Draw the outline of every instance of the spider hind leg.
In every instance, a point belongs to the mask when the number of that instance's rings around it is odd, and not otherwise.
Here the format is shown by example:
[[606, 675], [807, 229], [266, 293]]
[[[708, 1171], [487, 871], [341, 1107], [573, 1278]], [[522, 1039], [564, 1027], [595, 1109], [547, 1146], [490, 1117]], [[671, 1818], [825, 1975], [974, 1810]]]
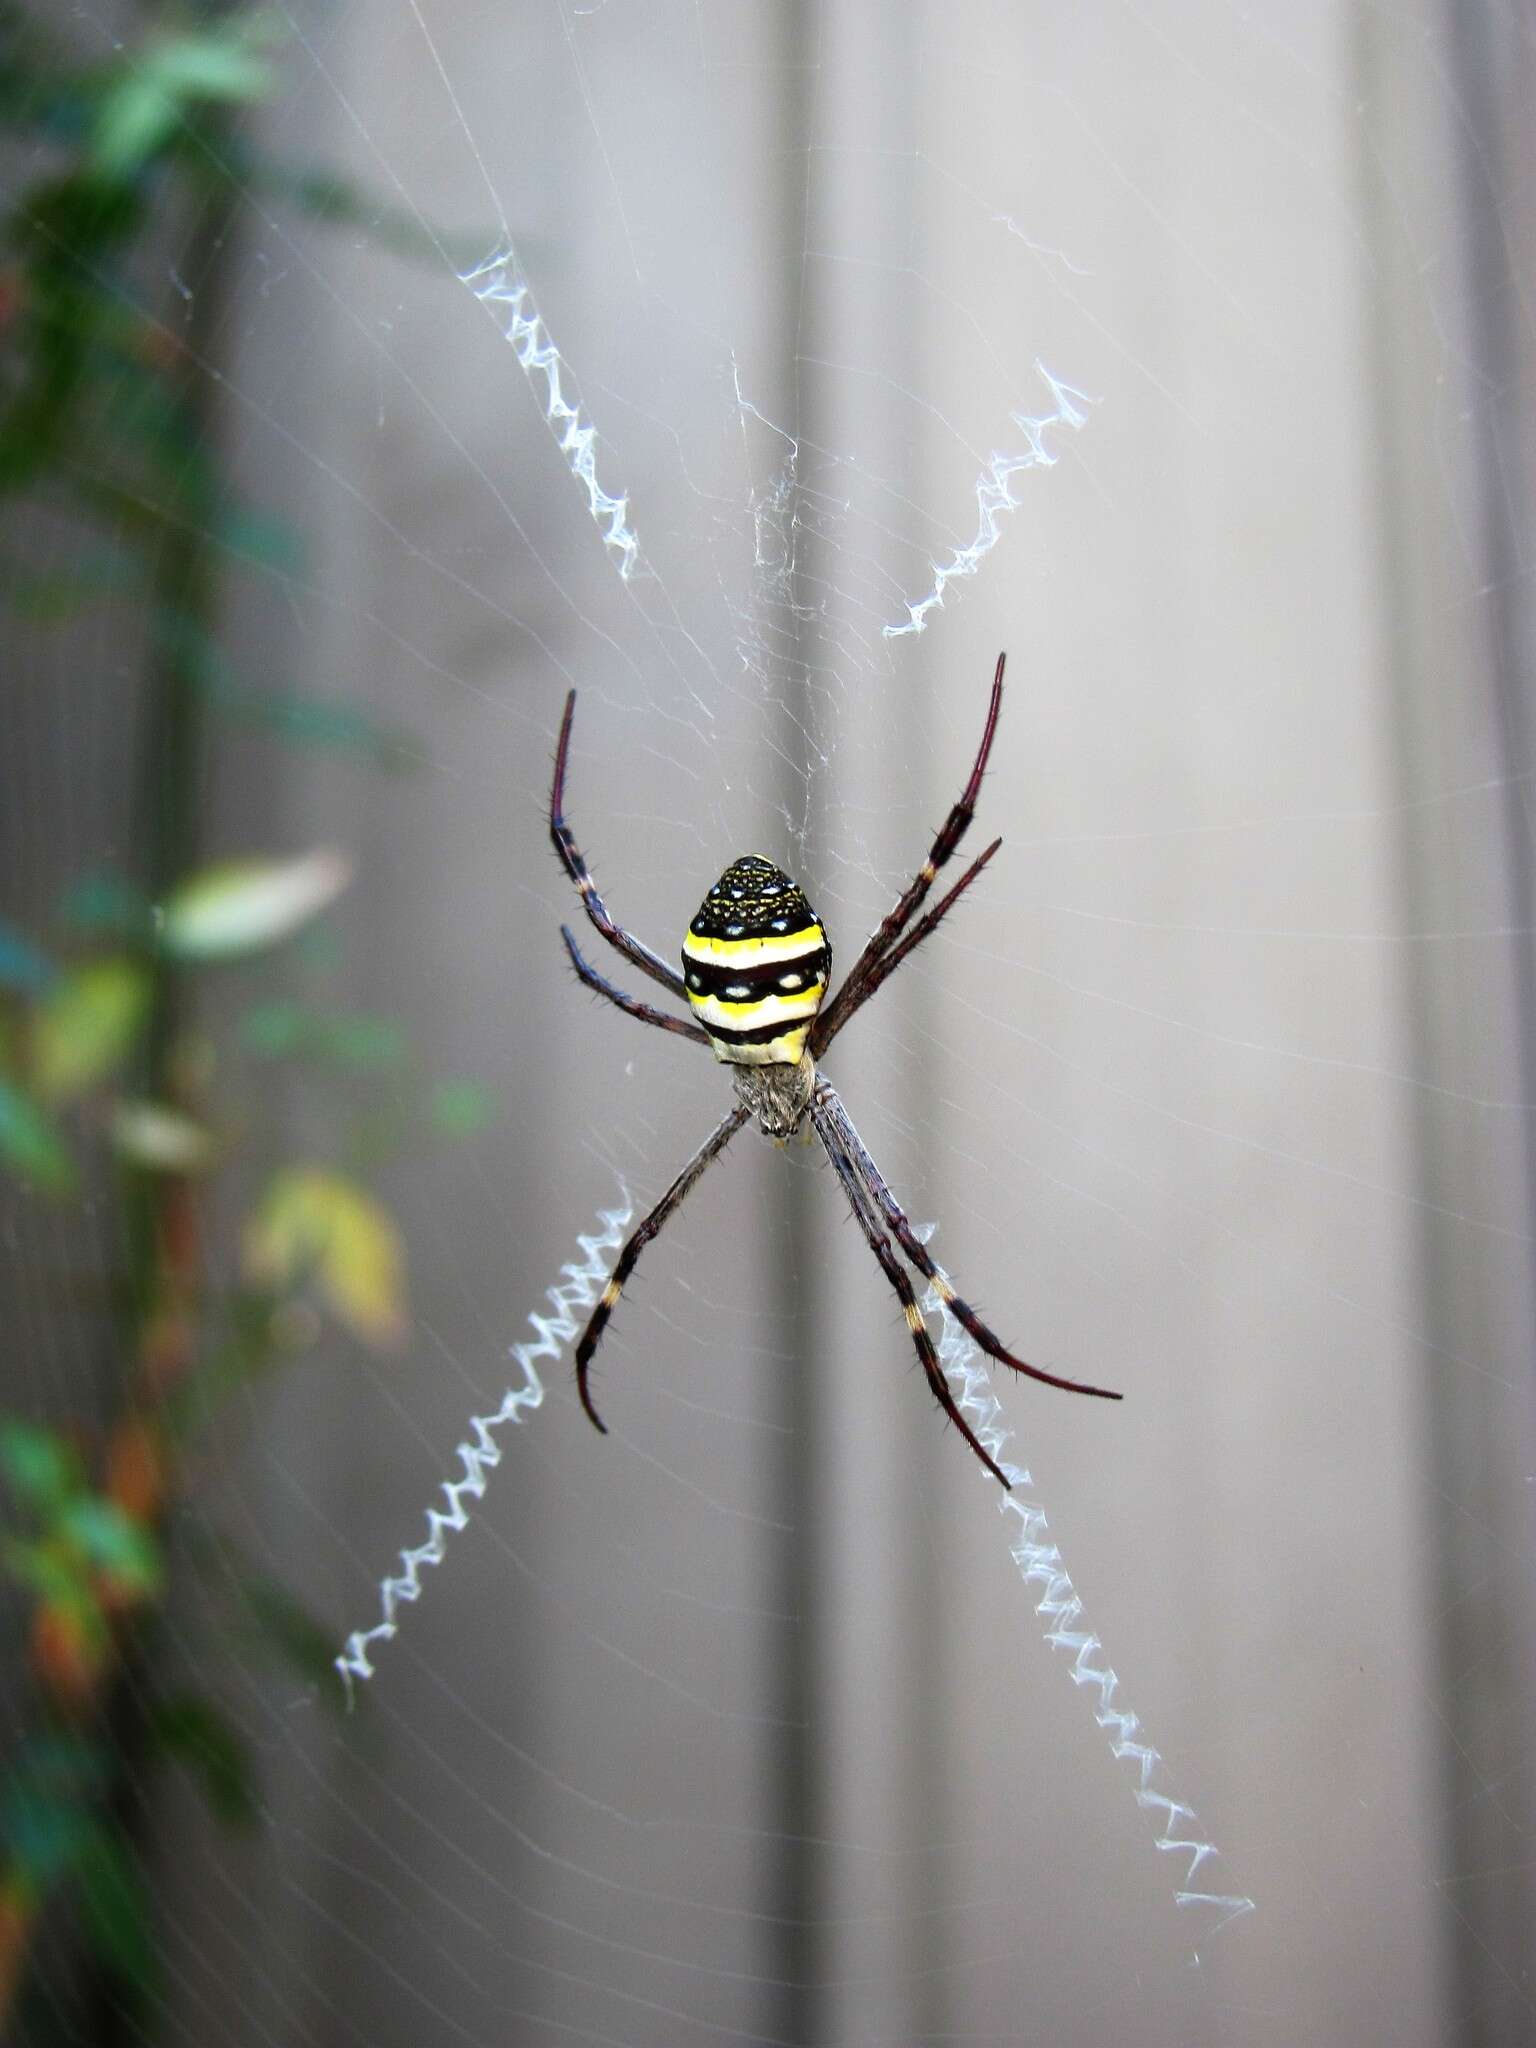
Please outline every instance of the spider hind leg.
[[959, 1294], [929, 1254], [857, 1132], [837, 1092], [823, 1079], [817, 1093], [821, 1113], [835, 1130], [841, 1146], [884, 1223], [916, 1270], [932, 1285], [947, 1310], [985, 1354], [1018, 1373], [1064, 1391], [1117, 1401], [1123, 1396], [1114, 1390], [1056, 1375], [1031, 1364], [1010, 1351]]
[[931, 1392], [980, 1462], [1005, 1490], [1011, 1490], [1011, 1481], [982, 1444], [959, 1407], [950, 1388], [908, 1276], [879, 1217], [851, 1154], [847, 1151], [835, 1120], [828, 1114], [828, 1098], [837, 1099], [824, 1081], [813, 1096], [810, 1112], [814, 1128], [841, 1183], [857, 1223], [888, 1282], [901, 1303], [904, 1319]]
[[623, 1246], [612, 1273], [578, 1341], [575, 1353], [575, 1376], [580, 1402], [591, 1423], [602, 1433], [608, 1433], [592, 1399], [589, 1381], [590, 1366], [612, 1312], [643, 1250], [658, 1233], [705, 1172], [747, 1120], [748, 1111], [739, 1105], [720, 1122]]

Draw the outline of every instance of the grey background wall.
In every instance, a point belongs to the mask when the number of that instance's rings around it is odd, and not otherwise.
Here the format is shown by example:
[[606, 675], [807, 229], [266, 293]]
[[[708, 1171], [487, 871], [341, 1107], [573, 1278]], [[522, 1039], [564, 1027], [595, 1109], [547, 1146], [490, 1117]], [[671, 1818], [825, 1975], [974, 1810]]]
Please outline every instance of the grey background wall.
[[[487, 243], [506, 222], [644, 539], [651, 574], [621, 586], [504, 340], [453, 278], [249, 223], [226, 424], [242, 464], [319, 536], [309, 581], [247, 602], [249, 641], [422, 730], [429, 764], [396, 790], [246, 749], [220, 772], [226, 842], [353, 847], [345, 989], [412, 1017], [443, 1068], [487, 1076], [504, 1110], [489, 1142], [394, 1174], [411, 1248], [413, 1341], [394, 1361], [315, 1361], [250, 1408], [244, 1443], [210, 1474], [205, 1518], [292, 1576], [341, 1631], [372, 1620], [375, 1581], [418, 1530], [469, 1413], [496, 1405], [507, 1349], [619, 1182], [651, 1201], [722, 1106], [711, 1064], [588, 1003], [564, 971], [555, 927], [574, 907], [543, 841], [543, 792], [564, 689], [581, 685], [572, 811], [616, 911], [667, 952], [724, 859], [754, 844], [802, 872], [847, 964], [965, 775], [998, 646], [1014, 678], [979, 828], [1008, 841], [977, 895], [838, 1047], [832, 1067], [868, 1142], [961, 1281], [1030, 1356], [1125, 1388], [1121, 1411], [1001, 1390], [1093, 1626], [1251, 1914], [1210, 1933], [1062, 1654], [1046, 1647], [989, 1491], [915, 1378], [895, 1310], [815, 1159], [745, 1139], [649, 1257], [602, 1358], [609, 1440], [586, 1429], [562, 1373], [346, 1721], [254, 1666], [231, 1676], [231, 1705], [261, 1746], [274, 1827], [238, 1858], [167, 1803], [162, 1868], [182, 2037], [203, 2042], [1516, 2042], [1532, 2036], [1530, 858], [1530, 29], [1516, 9], [1328, 4], [1256, 21], [1217, 7], [509, 8], [364, 0], [301, 18], [284, 137]], [[1047, 397], [1034, 358], [1101, 402], [1018, 489], [1002, 541], [919, 640], [878, 636], [921, 556], [970, 537], [977, 462]]]

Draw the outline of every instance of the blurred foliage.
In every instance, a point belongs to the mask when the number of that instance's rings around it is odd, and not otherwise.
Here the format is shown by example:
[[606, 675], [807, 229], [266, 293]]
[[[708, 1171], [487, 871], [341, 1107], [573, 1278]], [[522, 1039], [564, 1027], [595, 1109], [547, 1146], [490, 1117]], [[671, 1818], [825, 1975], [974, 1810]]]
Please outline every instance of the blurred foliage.
[[[0, 915], [0, 1172], [30, 1200], [69, 1210], [85, 1201], [120, 1265], [101, 1322], [107, 1389], [100, 1413], [56, 1419], [0, 1413], [0, 1571], [23, 1629], [28, 1691], [0, 1786], [0, 2037], [12, 2038], [44, 1916], [93, 1961], [105, 2037], [146, 2039], [153, 2019], [156, 1941], [133, 1819], [158, 1760], [185, 1771], [221, 1824], [250, 1831], [262, 1816], [255, 1757], [211, 1689], [162, 1695], [144, 1679], [175, 1563], [167, 1542], [196, 1442], [230, 1396], [330, 1335], [378, 1349], [406, 1329], [405, 1259], [398, 1229], [368, 1177], [393, 1148], [474, 1134], [492, 1113], [476, 1082], [426, 1073], [396, 1019], [336, 1012], [322, 992], [335, 947], [312, 944], [352, 874], [339, 851], [215, 862], [201, 858], [200, 765], [209, 720], [347, 753], [367, 768], [399, 773], [420, 758], [416, 743], [355, 703], [245, 676], [220, 640], [220, 589], [232, 573], [289, 576], [303, 565], [302, 536], [237, 495], [218, 458], [216, 386], [202, 343], [216, 341], [230, 255], [247, 204], [360, 230], [396, 254], [443, 256], [440, 241], [327, 171], [271, 161], [241, 119], [276, 91], [280, 33], [271, 14], [214, 6], [143, 10], [129, 41], [82, 60], [52, 21], [0, 0], [0, 126], [12, 164], [31, 167], [0, 220], [0, 497], [12, 517], [0, 558], [0, 603], [36, 633], [113, 605], [140, 656], [137, 778], [142, 840], [130, 870], [79, 874], [45, 934]], [[334, 1636], [290, 1592], [240, 1560], [219, 1536], [228, 1635], [329, 1689]], [[328, 1157], [289, 1159], [263, 1117], [275, 1063], [327, 1100], [304, 1124], [334, 1133]], [[31, 560], [24, 536], [39, 514], [51, 522], [49, 561]], [[205, 976], [222, 978], [219, 1005], [198, 1000]], [[175, 286], [169, 249], [195, 284]]]

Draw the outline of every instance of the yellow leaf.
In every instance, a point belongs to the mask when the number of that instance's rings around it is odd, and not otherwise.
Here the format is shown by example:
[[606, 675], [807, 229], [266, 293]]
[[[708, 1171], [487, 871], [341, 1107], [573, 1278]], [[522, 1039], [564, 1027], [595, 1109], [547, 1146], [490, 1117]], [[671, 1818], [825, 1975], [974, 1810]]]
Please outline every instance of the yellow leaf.
[[251, 861], [219, 865], [194, 876], [174, 893], [164, 908], [160, 931], [167, 950], [181, 959], [198, 960], [233, 958], [269, 946], [288, 936], [333, 901], [350, 881], [351, 867], [346, 857], [333, 849], [320, 849], [288, 861]]
[[274, 1176], [244, 1232], [244, 1266], [249, 1279], [277, 1290], [289, 1290], [311, 1277], [339, 1318], [366, 1342], [381, 1346], [398, 1340], [404, 1328], [403, 1256], [398, 1234], [390, 1216], [366, 1191], [340, 1173], [317, 1167], [289, 1168]]
[[45, 1102], [55, 1103], [77, 1096], [105, 1077], [129, 1052], [147, 1013], [150, 986], [145, 968], [127, 957], [115, 957], [88, 962], [63, 976], [40, 1002], [33, 1020], [32, 1057], [34, 1088]]

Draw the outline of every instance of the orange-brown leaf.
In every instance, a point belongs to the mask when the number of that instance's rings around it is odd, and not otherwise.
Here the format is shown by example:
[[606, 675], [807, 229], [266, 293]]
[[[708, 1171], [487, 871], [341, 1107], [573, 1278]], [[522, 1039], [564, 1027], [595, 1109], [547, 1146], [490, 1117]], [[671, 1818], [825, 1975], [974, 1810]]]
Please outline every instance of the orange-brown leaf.
[[129, 1517], [149, 1526], [157, 1519], [165, 1498], [167, 1482], [167, 1462], [162, 1432], [144, 1415], [129, 1415], [119, 1422], [109, 1439], [106, 1456], [104, 1489], [107, 1497]]

